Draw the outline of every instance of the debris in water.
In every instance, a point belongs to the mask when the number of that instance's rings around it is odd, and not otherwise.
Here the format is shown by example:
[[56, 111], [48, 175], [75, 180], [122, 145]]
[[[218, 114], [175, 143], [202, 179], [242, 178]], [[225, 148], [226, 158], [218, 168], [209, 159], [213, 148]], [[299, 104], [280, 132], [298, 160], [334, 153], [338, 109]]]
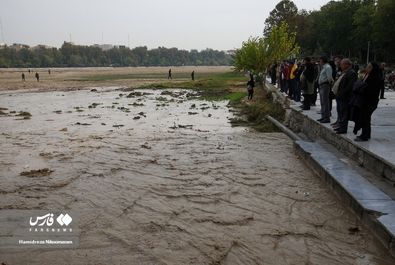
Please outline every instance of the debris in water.
[[146, 94], [141, 93], [143, 92], [134, 91], [128, 94], [127, 98], [140, 97]]
[[124, 127], [124, 125], [120, 124], [116, 125], [118, 124], [111, 126], [117, 128]]
[[30, 118], [32, 115], [28, 112], [24, 111], [20, 111], [16, 116], [21, 116], [25, 119], [30, 119]]
[[81, 108], [83, 107], [74, 107], [74, 110], [75, 108], [77, 112], [82, 112], [85, 111]]
[[152, 148], [148, 145], [147, 141], [146, 144], [145, 142], [142, 146], [141, 144], [141, 148], [150, 149]]
[[360, 232], [360, 228], [358, 227], [350, 227], [349, 229], [348, 227], [349, 234], [352, 235], [356, 234], [356, 233]]
[[124, 112], [129, 113], [130, 112], [129, 108], [124, 107], [122, 106], [123, 107], [118, 107], [118, 109]]
[[129, 105], [132, 106], [144, 106], [144, 104], [143, 103], [139, 103], [135, 102], [131, 104], [127, 104]]
[[195, 115], [199, 113], [196, 112], [188, 112], [188, 115]]
[[132, 119], [137, 120], [141, 118], [142, 117], [138, 116], [136, 116]]
[[90, 108], [95, 108], [99, 105], [102, 105], [102, 103], [92, 103], [92, 104], [87, 107]]
[[88, 123], [82, 123], [78, 122], [74, 124], [76, 125], [80, 125], [87, 126], [92, 125]]
[[180, 125], [179, 123], [178, 128], [191, 129], [193, 128], [193, 125]]
[[50, 175], [50, 174], [55, 171], [48, 169], [50, 168], [42, 168], [44, 169], [32, 170], [28, 171], [24, 171], [20, 173], [21, 176], [32, 177], [41, 177]]

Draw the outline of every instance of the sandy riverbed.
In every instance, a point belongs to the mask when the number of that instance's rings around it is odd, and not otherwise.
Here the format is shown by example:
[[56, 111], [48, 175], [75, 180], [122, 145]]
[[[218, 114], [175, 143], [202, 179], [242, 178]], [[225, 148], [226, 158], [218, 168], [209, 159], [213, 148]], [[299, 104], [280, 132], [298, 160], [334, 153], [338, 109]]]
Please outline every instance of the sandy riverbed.
[[[129, 92], [100, 89], [96, 93], [86, 90], [65, 92], [57, 91], [42, 93], [21, 93], [3, 92], [0, 96], [0, 107], [5, 108], [0, 118], [0, 209], [58, 209], [72, 210], [80, 214], [80, 246], [76, 249], [47, 250], [37, 249], [0, 249], [0, 261], [7, 265], [18, 264], [395, 264], [381, 246], [320, 180], [309, 171], [293, 151], [292, 142], [282, 133], [258, 133], [242, 127], [232, 128], [227, 120], [233, 116], [224, 102], [208, 102], [195, 99], [189, 91], [177, 90], [147, 90], [135, 91], [128, 97]], [[20, 173], [46, 168], [53, 172], [42, 176], [24, 176]], [[28, 119], [20, 119], [19, 111], [29, 112], [32, 116]]]
[[[54, 90], [61, 90], [65, 91], [95, 87], [137, 87], [148, 84], [153, 84], [168, 81], [168, 69], [172, 69], [172, 81], [175, 85], [179, 82], [190, 80], [191, 71], [195, 71], [196, 79], [200, 79], [216, 73], [222, 73], [232, 71], [232, 68], [228, 66], [184, 66], [182, 67], [126, 67], [114, 68], [110, 67], [90, 68], [52, 68], [50, 75], [47, 68], [31, 69], [31, 73], [28, 73], [28, 68], [20, 68], [0, 69], [0, 91], [9, 90], [45, 91]], [[40, 76], [40, 83], [34, 78], [37, 71]], [[23, 82], [21, 78], [23, 72], [27, 81]]]

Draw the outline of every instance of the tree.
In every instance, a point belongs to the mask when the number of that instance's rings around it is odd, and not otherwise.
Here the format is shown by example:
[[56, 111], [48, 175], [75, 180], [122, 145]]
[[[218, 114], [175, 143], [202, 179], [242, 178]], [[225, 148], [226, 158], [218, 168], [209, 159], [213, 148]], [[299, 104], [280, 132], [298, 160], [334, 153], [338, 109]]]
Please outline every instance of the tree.
[[353, 16], [353, 24], [355, 28], [353, 31], [353, 42], [356, 52], [359, 52], [359, 58], [363, 57], [367, 52], [367, 46], [368, 42], [373, 42], [373, 33], [374, 27], [372, 22], [374, 18], [376, 9], [374, 0], [366, 0], [356, 11]]
[[395, 0], [377, 0], [377, 5], [376, 12], [374, 16], [374, 29], [373, 36], [376, 43], [377, 48], [377, 52], [382, 60], [395, 62], [395, 27], [392, 25], [395, 25]]
[[234, 66], [237, 71], [249, 71], [255, 74], [265, 73], [269, 64], [292, 57], [296, 57], [300, 50], [299, 46], [296, 42], [296, 33], [294, 32], [289, 33], [289, 26], [284, 20], [280, 25], [273, 28], [267, 37], [264, 36], [260, 37], [252, 37], [243, 43], [241, 48], [237, 50], [234, 56]]
[[[281, 0], [270, 13], [268, 18], [265, 21], [264, 35], [266, 36], [269, 34], [273, 27], [279, 26], [283, 21], [287, 22], [290, 25], [294, 26], [294, 19], [298, 12], [298, 10], [295, 4], [290, 0]], [[295, 28], [290, 29], [293, 31], [294, 29]]]
[[29, 49], [25, 48], [18, 51], [12, 48], [7, 47], [0, 49], [0, 67], [53, 67], [66, 66], [73, 67], [78, 66], [82, 67], [93, 66], [162, 66], [203, 65], [229, 65], [231, 62], [231, 56], [222, 51], [208, 49], [200, 51], [194, 50], [189, 51], [172, 48], [159, 47], [151, 50], [144, 46], [131, 49], [123, 46], [117, 47], [104, 51], [98, 47], [92, 46], [81, 46], [65, 42], [60, 49], [40, 47], [35, 49]]
[[266, 39], [262, 37], [250, 37], [247, 41], [243, 42], [242, 47], [237, 50], [234, 56], [234, 66], [236, 70], [241, 71], [249, 71], [255, 74], [257, 74], [265, 72], [268, 62], [267, 53]]
[[300, 48], [296, 41], [296, 32], [289, 33], [289, 25], [284, 21], [278, 26], [273, 28], [266, 40], [267, 44], [267, 56], [270, 63], [274, 63], [287, 58], [294, 58], [300, 53]]

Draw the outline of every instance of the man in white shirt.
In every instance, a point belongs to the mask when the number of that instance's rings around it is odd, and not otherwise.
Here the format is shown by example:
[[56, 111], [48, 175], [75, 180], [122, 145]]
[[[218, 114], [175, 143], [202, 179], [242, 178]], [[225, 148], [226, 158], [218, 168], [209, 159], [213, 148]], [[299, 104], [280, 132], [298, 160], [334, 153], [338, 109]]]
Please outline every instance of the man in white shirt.
[[331, 88], [332, 85], [334, 81], [332, 75], [332, 67], [329, 65], [327, 57], [324, 56], [320, 58], [320, 64], [322, 67], [322, 69], [319, 75], [319, 81], [318, 79], [319, 89], [320, 98], [321, 110], [321, 118], [317, 120], [321, 123], [330, 123], [330, 100], [329, 95]]

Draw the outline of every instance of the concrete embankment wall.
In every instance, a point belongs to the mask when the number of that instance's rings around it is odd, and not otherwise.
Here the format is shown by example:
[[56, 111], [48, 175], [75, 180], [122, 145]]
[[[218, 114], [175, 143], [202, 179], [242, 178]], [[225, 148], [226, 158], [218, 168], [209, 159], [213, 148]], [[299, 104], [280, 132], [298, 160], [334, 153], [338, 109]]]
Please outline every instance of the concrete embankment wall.
[[316, 121], [310, 118], [299, 109], [293, 106], [290, 106], [290, 101], [273, 86], [267, 83], [264, 87], [266, 90], [271, 92], [275, 101], [283, 105], [287, 110], [286, 112], [285, 125], [291, 129], [294, 133], [301, 133], [307, 136], [309, 139], [314, 140], [321, 139], [334, 146], [335, 148], [348, 157], [356, 161], [359, 165], [372, 173], [379, 178], [384, 178], [390, 185], [395, 186], [395, 166], [384, 158], [375, 154], [363, 147], [359, 146], [349, 139], [333, 132], [333, 130], [322, 125]]
[[[296, 107], [291, 105], [289, 100], [286, 96], [279, 92], [277, 88], [269, 84], [265, 84], [264, 88], [267, 92], [271, 93], [273, 101], [282, 105], [286, 110], [286, 115], [284, 123], [293, 133], [302, 134], [308, 138], [308, 140], [295, 140], [295, 149], [297, 154], [304, 159], [306, 165], [320, 177], [334, 192], [342, 201], [344, 205], [350, 207], [362, 222], [382, 243], [395, 258], [395, 201], [379, 188], [365, 178], [354, 168], [348, 164], [342, 161], [341, 156], [348, 158], [355, 161], [367, 171], [369, 171], [377, 178], [385, 178], [388, 185], [392, 186], [395, 182], [394, 165], [387, 161], [383, 158], [358, 145], [351, 140], [336, 134], [331, 129], [324, 126], [302, 112]], [[328, 143], [337, 149], [335, 153], [324, 146]]]

